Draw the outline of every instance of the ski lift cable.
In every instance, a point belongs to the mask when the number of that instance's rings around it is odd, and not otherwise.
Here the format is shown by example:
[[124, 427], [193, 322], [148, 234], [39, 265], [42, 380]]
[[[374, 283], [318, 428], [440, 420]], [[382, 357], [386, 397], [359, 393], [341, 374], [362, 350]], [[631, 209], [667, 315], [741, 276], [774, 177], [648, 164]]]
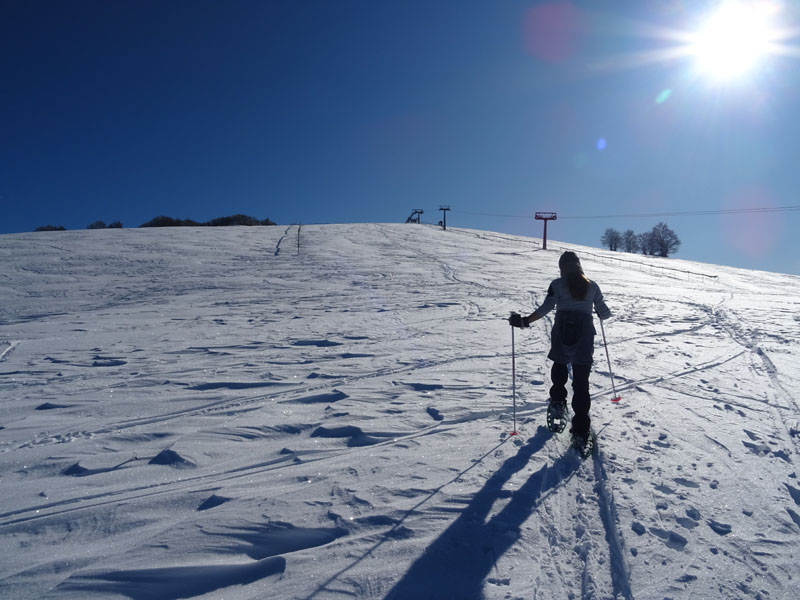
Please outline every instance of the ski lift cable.
[[[783, 206], [779, 207], [759, 207], [747, 208], [692, 211], [656, 212], [652, 213], [636, 213], [601, 215], [566, 215], [557, 217], [559, 220], [568, 219], [600, 219], [623, 218], [656, 217], [687, 216], [718, 215], [754, 214], [765, 213], [790, 212], [800, 211], [800, 206]], [[519, 219], [530, 218], [530, 215], [517, 215], [493, 213], [476, 212], [459, 210], [458, 213], [471, 215]]]

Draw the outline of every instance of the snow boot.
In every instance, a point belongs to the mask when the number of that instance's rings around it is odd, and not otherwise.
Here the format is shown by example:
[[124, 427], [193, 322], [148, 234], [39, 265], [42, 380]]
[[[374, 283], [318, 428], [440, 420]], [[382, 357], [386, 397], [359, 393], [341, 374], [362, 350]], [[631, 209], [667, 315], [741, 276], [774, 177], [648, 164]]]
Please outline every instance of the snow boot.
[[567, 423], [567, 405], [566, 401], [560, 401], [551, 399], [548, 406], [547, 413], [547, 426], [550, 431], [556, 433], [560, 433], [564, 431]]
[[573, 430], [571, 431], [572, 439], [572, 445], [581, 457], [585, 459], [592, 455], [595, 447], [595, 437], [591, 431], [584, 433], [578, 433]]

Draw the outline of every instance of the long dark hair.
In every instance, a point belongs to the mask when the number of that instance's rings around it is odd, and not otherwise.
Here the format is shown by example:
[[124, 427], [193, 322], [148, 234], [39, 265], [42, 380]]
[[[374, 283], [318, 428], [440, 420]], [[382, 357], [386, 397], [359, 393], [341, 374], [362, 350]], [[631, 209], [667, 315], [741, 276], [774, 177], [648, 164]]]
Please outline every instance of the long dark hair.
[[568, 251], [562, 254], [559, 260], [559, 265], [562, 278], [564, 278], [570, 294], [574, 299], [581, 300], [585, 299], [589, 287], [590, 281], [584, 274], [578, 257], [574, 252]]

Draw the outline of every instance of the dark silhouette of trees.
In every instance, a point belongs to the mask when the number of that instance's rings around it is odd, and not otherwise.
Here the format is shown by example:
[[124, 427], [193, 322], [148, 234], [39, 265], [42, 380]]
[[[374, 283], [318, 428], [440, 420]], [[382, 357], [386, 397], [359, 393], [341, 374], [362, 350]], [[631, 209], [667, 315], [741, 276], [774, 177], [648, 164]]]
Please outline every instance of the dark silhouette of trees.
[[652, 248], [653, 246], [651, 236], [651, 232], [645, 232], [637, 236], [638, 247], [642, 254], [647, 255], [653, 254]]
[[[191, 227], [214, 226], [273, 226], [277, 224], [268, 218], [260, 220], [250, 216], [241, 214], [234, 215], [216, 218], [206, 222], [199, 222], [189, 219], [177, 219], [166, 216], [158, 216], [143, 224], [139, 227]], [[114, 221], [107, 225], [103, 220], [97, 220], [87, 226], [87, 229], [123, 228], [123, 224], [119, 220]], [[33, 231], [66, 231], [65, 227], [61, 226], [47, 225], [38, 227]]]
[[236, 215], [217, 218], [207, 222], [203, 225], [212, 226], [232, 226], [236, 225], [243, 226], [251, 226], [274, 225], [274, 223], [268, 219], [262, 221], [250, 216], [239, 214]]
[[617, 250], [620, 246], [627, 252], [633, 253], [639, 251], [645, 255], [652, 255], [666, 257], [677, 252], [681, 244], [677, 234], [663, 222], [659, 223], [649, 231], [639, 234], [629, 229], [621, 234], [613, 228], [607, 228], [601, 239], [602, 244], [612, 250]]
[[[275, 226], [275, 222], [268, 218], [260, 220], [250, 216], [241, 214], [237, 214], [229, 216], [219, 217], [206, 222], [199, 222], [189, 219], [177, 219], [166, 216], [158, 216], [143, 224], [139, 227], [192, 227], [215, 226]], [[118, 220], [107, 225], [104, 221], [98, 220], [87, 225], [87, 229], [123, 228], [123, 224]], [[66, 227], [61, 226], [47, 225], [38, 227], [33, 231], [65, 231]]]
[[652, 230], [650, 234], [651, 238], [651, 254], [656, 254], [662, 257], [666, 257], [677, 252], [681, 244], [680, 240], [673, 230], [672, 230], [663, 222], [659, 222]]
[[189, 219], [181, 220], [166, 216], [158, 216], [143, 224], [139, 227], [161, 227], [200, 226], [201, 224]]
[[601, 243], [612, 251], [616, 251], [622, 241], [622, 236], [616, 229], [612, 228], [607, 228], [601, 238]]
[[206, 222], [201, 223], [188, 219], [181, 220], [165, 216], [159, 216], [141, 225], [140, 227], [190, 227], [213, 226], [232, 226], [236, 225], [245, 226], [270, 226], [276, 224], [269, 219], [260, 220], [246, 215], [237, 214], [230, 216], [216, 218]]
[[107, 225], [101, 219], [90, 224], [86, 229], [94, 229], [117, 228], [123, 228], [123, 224], [119, 221], [115, 221]]
[[633, 230], [629, 229], [622, 234], [622, 245], [625, 251], [631, 253], [636, 253], [639, 249], [639, 240], [637, 235]]

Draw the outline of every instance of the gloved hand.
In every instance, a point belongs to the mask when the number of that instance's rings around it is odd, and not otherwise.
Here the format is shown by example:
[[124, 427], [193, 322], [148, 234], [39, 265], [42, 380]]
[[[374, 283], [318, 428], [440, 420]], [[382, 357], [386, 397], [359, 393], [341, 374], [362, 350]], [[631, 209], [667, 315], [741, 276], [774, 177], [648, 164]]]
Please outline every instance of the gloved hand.
[[526, 317], [522, 317], [519, 313], [512, 312], [508, 320], [512, 327], [516, 327], [523, 328], [528, 327], [528, 321]]

